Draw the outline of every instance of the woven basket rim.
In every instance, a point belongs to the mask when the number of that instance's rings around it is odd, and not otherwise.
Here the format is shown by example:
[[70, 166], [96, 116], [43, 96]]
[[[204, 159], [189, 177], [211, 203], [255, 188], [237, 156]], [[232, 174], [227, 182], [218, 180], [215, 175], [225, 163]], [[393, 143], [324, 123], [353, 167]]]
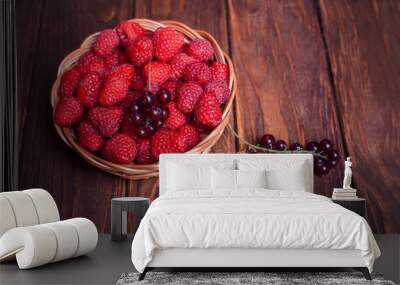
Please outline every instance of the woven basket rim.
[[[165, 20], [159, 22], [147, 19], [131, 19], [127, 21], [133, 21], [139, 24], [145, 29], [153, 31], [160, 27], [170, 26], [185, 35], [185, 39], [190, 39], [197, 38], [204, 39], [210, 42], [214, 49], [215, 59], [220, 62], [227, 64], [229, 68], [229, 82], [230, 96], [228, 101], [225, 105], [223, 111], [222, 119], [219, 125], [209, 133], [194, 147], [186, 153], [204, 153], [208, 152], [221, 136], [226, 126], [229, 122], [232, 111], [232, 107], [237, 91], [237, 83], [236, 76], [233, 64], [230, 58], [221, 48], [213, 36], [206, 32], [201, 30], [194, 30], [180, 22], [172, 20]], [[63, 141], [89, 163], [102, 170], [124, 178], [133, 180], [154, 177], [158, 177], [158, 161], [151, 164], [136, 164], [132, 163], [123, 165], [110, 162], [104, 159], [100, 156], [85, 149], [78, 144], [73, 129], [68, 127], [60, 127], [53, 122], [57, 133]], [[50, 98], [54, 116], [55, 107], [59, 99], [58, 92], [61, 76], [68, 70], [74, 66], [82, 55], [91, 49], [91, 46], [97, 36], [101, 32], [97, 32], [90, 35], [83, 40], [79, 48], [69, 53], [60, 63], [57, 73], [57, 77], [52, 87]]]

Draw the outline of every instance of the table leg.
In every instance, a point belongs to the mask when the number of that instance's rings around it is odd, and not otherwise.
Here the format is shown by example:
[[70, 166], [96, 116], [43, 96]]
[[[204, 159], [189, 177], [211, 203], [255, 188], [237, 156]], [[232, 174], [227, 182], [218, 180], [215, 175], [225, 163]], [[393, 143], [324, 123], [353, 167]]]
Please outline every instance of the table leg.
[[126, 239], [127, 228], [127, 215], [126, 211], [123, 211], [121, 203], [113, 203], [112, 201], [111, 206], [111, 237], [113, 241], [122, 241]]

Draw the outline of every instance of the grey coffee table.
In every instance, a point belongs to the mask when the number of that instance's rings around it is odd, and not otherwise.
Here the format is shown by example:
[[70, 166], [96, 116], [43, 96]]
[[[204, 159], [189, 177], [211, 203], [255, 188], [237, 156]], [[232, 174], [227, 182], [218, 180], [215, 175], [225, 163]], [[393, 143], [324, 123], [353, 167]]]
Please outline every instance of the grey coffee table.
[[131, 212], [133, 214], [134, 224], [134, 228], [133, 235], [135, 234], [141, 220], [144, 216], [149, 206], [150, 202], [148, 198], [140, 197], [122, 197], [118, 198], [113, 198], [111, 202], [111, 235], [112, 241], [124, 241], [127, 236], [127, 212]]

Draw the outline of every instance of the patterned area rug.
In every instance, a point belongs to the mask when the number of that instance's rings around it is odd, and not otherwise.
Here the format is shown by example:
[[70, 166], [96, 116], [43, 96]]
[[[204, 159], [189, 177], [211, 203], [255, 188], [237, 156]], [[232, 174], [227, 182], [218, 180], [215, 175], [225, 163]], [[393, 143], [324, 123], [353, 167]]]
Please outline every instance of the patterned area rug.
[[138, 273], [123, 274], [117, 282], [117, 285], [155, 284], [160, 285], [166, 284], [175, 285], [193, 284], [234, 285], [258, 284], [279, 285], [318, 284], [338, 285], [363, 284], [396, 285], [392, 281], [384, 280], [382, 276], [378, 275], [372, 275], [373, 281], [366, 280], [361, 273], [357, 272], [280, 272], [148, 272], [144, 280], [138, 281]]

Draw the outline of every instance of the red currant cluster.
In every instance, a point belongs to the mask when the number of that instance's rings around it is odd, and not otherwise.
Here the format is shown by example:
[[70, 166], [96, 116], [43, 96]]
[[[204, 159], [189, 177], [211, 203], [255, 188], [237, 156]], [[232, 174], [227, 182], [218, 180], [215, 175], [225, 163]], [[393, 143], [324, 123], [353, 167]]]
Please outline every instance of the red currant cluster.
[[132, 113], [130, 114], [130, 118], [133, 124], [137, 127], [136, 131], [136, 135], [140, 138], [147, 138], [152, 136], [156, 131], [164, 125], [164, 121], [168, 118], [169, 114], [169, 110], [166, 106], [171, 100], [171, 95], [169, 91], [165, 89], [162, 89], [157, 92], [155, 97], [150, 91], [144, 91], [142, 95], [138, 99], [133, 102], [131, 109], [132, 109]]
[[274, 136], [270, 134], [266, 134], [260, 139], [259, 145], [267, 151], [274, 152], [311, 152], [314, 156], [314, 171], [315, 175], [319, 176], [326, 175], [331, 169], [337, 165], [340, 156], [338, 151], [334, 147], [333, 143], [328, 139], [324, 139], [319, 142], [313, 141], [308, 142], [304, 149], [303, 145], [298, 142], [291, 144], [289, 148], [288, 145], [283, 139], [276, 140]]

